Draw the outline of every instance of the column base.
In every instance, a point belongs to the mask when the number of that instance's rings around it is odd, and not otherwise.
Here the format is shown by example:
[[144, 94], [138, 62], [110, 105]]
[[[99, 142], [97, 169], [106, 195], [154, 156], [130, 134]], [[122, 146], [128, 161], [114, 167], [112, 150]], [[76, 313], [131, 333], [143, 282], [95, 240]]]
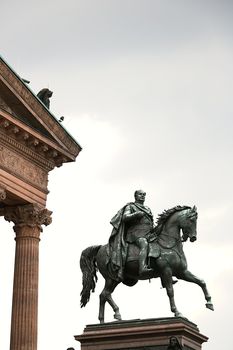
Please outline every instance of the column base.
[[209, 339], [200, 333], [197, 325], [184, 318], [178, 317], [172, 317], [170, 318], [140, 319], [125, 321], [121, 321], [99, 324], [87, 325], [84, 330], [83, 334], [75, 336], [75, 339], [81, 343], [81, 350], [114, 350], [118, 349], [127, 350], [167, 350], [170, 337], [175, 336], [183, 347], [183, 350], [198, 350], [202, 349], [202, 343], [207, 341]]

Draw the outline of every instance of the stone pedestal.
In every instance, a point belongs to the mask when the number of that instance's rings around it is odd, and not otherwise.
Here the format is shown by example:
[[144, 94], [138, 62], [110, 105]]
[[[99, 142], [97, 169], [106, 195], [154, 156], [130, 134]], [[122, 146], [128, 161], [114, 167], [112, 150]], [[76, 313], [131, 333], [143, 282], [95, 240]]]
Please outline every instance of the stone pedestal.
[[173, 336], [177, 337], [184, 350], [198, 350], [202, 349], [202, 343], [207, 341], [209, 339], [200, 333], [199, 330], [195, 324], [183, 318], [173, 318], [163, 318], [139, 320], [124, 321], [101, 324], [87, 325], [82, 335], [75, 336], [75, 339], [81, 343], [81, 350], [114, 350], [118, 349], [127, 350], [167, 350], [170, 337]]

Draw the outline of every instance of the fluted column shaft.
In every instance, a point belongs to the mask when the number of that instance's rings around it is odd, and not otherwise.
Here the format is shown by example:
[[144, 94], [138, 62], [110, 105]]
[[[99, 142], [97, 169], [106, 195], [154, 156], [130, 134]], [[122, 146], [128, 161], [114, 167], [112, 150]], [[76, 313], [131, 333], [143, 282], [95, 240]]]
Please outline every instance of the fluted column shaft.
[[37, 350], [37, 345], [38, 288], [39, 256], [39, 244], [41, 228], [42, 224], [48, 225], [51, 221], [50, 217], [51, 213], [46, 209], [42, 209], [35, 204], [12, 208], [9, 208], [4, 219], [15, 222], [14, 230], [16, 234], [15, 240], [16, 240], [15, 262], [13, 292], [12, 309], [10, 350]]

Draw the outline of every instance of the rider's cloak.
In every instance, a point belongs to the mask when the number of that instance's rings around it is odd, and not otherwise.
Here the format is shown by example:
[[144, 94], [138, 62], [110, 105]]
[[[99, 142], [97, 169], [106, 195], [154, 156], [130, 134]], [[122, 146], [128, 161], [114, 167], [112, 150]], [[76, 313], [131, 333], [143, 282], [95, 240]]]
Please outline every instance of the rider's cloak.
[[113, 227], [109, 240], [108, 245], [108, 250], [109, 262], [108, 267], [112, 278], [118, 281], [123, 281], [123, 268], [126, 260], [127, 254], [127, 243], [125, 240], [125, 224], [123, 220], [123, 215], [125, 210], [128, 205], [133, 203], [127, 203], [124, 207], [119, 210], [116, 215], [112, 218], [110, 222]]
[[126, 262], [128, 248], [128, 244], [126, 241], [126, 225], [123, 220], [123, 217], [126, 207], [130, 205], [135, 208], [135, 211], [142, 211], [149, 217], [151, 221], [153, 227], [153, 217], [149, 208], [142, 206], [139, 203], [131, 202], [126, 204], [123, 208], [120, 209], [110, 222], [113, 227], [110, 238], [108, 244], [108, 269], [110, 274], [112, 278], [118, 281], [123, 281], [123, 272], [124, 266]]

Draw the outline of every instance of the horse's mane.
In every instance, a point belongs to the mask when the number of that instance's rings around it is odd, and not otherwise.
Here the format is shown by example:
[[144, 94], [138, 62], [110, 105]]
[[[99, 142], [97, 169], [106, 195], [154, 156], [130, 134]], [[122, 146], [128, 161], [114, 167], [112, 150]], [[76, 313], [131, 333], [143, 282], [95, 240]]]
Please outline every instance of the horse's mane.
[[169, 217], [170, 219], [171, 215], [178, 211], [181, 211], [187, 209], [191, 209], [191, 207], [187, 206], [178, 206], [180, 205], [173, 207], [167, 210], [165, 210], [160, 214], [158, 216], [156, 221], [156, 225], [154, 229], [155, 234], [158, 235], [160, 234], [164, 225], [168, 219]]

